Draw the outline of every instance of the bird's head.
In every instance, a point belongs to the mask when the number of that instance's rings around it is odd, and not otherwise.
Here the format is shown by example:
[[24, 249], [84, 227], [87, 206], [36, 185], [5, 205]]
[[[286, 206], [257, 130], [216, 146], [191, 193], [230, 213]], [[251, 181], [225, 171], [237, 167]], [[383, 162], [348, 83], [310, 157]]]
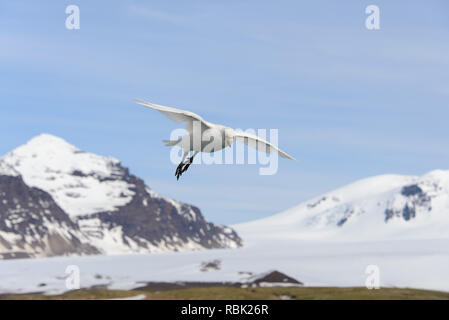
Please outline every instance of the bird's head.
[[224, 132], [225, 132], [225, 145], [228, 146], [232, 146], [233, 143], [235, 138], [235, 131], [231, 128], [226, 128]]

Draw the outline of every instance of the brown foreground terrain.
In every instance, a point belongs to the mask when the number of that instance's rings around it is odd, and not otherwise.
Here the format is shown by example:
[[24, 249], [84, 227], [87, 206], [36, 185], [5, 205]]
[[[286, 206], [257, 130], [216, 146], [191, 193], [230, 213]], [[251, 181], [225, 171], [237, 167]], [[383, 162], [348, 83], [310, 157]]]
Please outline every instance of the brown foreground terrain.
[[449, 300], [449, 293], [426, 290], [390, 288], [383, 288], [376, 290], [369, 290], [363, 287], [340, 288], [334, 287], [266, 287], [244, 288], [224, 285], [211, 287], [194, 285], [186, 288], [174, 288], [167, 284], [165, 287], [161, 284], [153, 287], [149, 285], [135, 290], [111, 290], [98, 288], [96, 289], [84, 289], [67, 292], [61, 295], [55, 295], [49, 296], [41, 293], [25, 294], [12, 294], [0, 295], [0, 299], [23, 299], [50, 300], [109, 299], [135, 299], [158, 300], [206, 300], [225, 299], [248, 300], [274, 300], [283, 299], [288, 300], [292, 299], [321, 300], [377, 300], [381, 299], [392, 300], [411, 300], [416, 299], [445, 300]]

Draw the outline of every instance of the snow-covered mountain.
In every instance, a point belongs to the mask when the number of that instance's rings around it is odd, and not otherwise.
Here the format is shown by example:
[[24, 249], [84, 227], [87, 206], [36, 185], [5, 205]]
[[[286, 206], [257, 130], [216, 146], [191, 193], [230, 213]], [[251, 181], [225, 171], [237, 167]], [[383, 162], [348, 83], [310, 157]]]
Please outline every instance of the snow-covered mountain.
[[[86, 239], [93, 249], [85, 253], [93, 253], [98, 252], [108, 254], [142, 252], [153, 252], [221, 248], [232, 248], [241, 246], [241, 240], [234, 230], [228, 227], [215, 225], [205, 220], [199, 209], [191, 205], [162, 197], [148, 188], [142, 180], [132, 174], [116, 159], [85, 152], [68, 143], [62, 139], [48, 134], [42, 134], [7, 154], [0, 163], [0, 185], [3, 189], [2, 199], [12, 198], [12, 190], [7, 182], [14, 178], [22, 183], [22, 187], [47, 196], [47, 201], [52, 201], [52, 207], [44, 211], [51, 217], [61, 223], [65, 220], [68, 230], [74, 230], [80, 234], [80, 238]], [[31, 207], [36, 206], [40, 200], [27, 199], [25, 190], [19, 190], [16, 202], [23, 208], [29, 202]], [[31, 209], [26, 215], [31, 216], [36, 212]], [[24, 237], [20, 230], [16, 230], [17, 236]], [[7, 227], [0, 225], [0, 233]]]
[[77, 224], [73, 222], [65, 212], [59, 207], [48, 193], [36, 188], [27, 186], [20, 175], [13, 169], [0, 159], [0, 258], [22, 258], [36, 256], [49, 256], [65, 254], [92, 254], [99, 253], [98, 249], [89, 244], [89, 240], [80, 230]]
[[302, 203], [286, 211], [267, 218], [235, 226], [238, 232], [245, 238], [283, 238], [358, 241], [372, 240], [449, 238], [449, 171], [437, 170], [422, 176], [381, 175], [361, 180]]

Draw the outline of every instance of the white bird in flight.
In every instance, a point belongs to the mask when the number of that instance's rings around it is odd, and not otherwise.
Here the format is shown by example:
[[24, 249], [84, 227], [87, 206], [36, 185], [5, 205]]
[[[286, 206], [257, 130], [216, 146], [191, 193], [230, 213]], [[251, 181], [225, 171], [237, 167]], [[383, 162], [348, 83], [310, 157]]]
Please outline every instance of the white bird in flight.
[[[229, 127], [208, 122], [198, 115], [192, 112], [175, 108], [163, 106], [143, 101], [138, 99], [133, 99], [138, 103], [148, 108], [155, 109], [177, 123], [185, 122], [188, 134], [177, 140], [163, 140], [166, 146], [178, 146], [182, 148], [184, 152], [181, 162], [178, 166], [175, 173], [177, 179], [188, 169], [194, 158], [200, 152], [213, 152], [221, 150], [232, 145], [235, 139], [238, 139], [247, 145], [254, 148], [259, 151], [270, 153], [277, 152], [281, 157], [289, 159], [296, 160], [292, 157], [274, 145], [255, 135], [241, 131], [237, 131]], [[203, 140], [204, 135], [209, 137], [213, 137], [212, 143], [209, 139]], [[192, 151], [195, 153], [185, 161], [186, 157]]]

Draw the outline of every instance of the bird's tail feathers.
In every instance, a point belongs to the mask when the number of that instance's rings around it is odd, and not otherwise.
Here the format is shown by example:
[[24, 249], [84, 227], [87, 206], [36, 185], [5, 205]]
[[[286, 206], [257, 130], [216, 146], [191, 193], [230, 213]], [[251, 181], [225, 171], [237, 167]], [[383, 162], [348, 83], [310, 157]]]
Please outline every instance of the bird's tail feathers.
[[162, 140], [162, 141], [165, 145], [166, 146], [173, 146], [178, 144], [181, 140], [181, 138], [177, 140]]

